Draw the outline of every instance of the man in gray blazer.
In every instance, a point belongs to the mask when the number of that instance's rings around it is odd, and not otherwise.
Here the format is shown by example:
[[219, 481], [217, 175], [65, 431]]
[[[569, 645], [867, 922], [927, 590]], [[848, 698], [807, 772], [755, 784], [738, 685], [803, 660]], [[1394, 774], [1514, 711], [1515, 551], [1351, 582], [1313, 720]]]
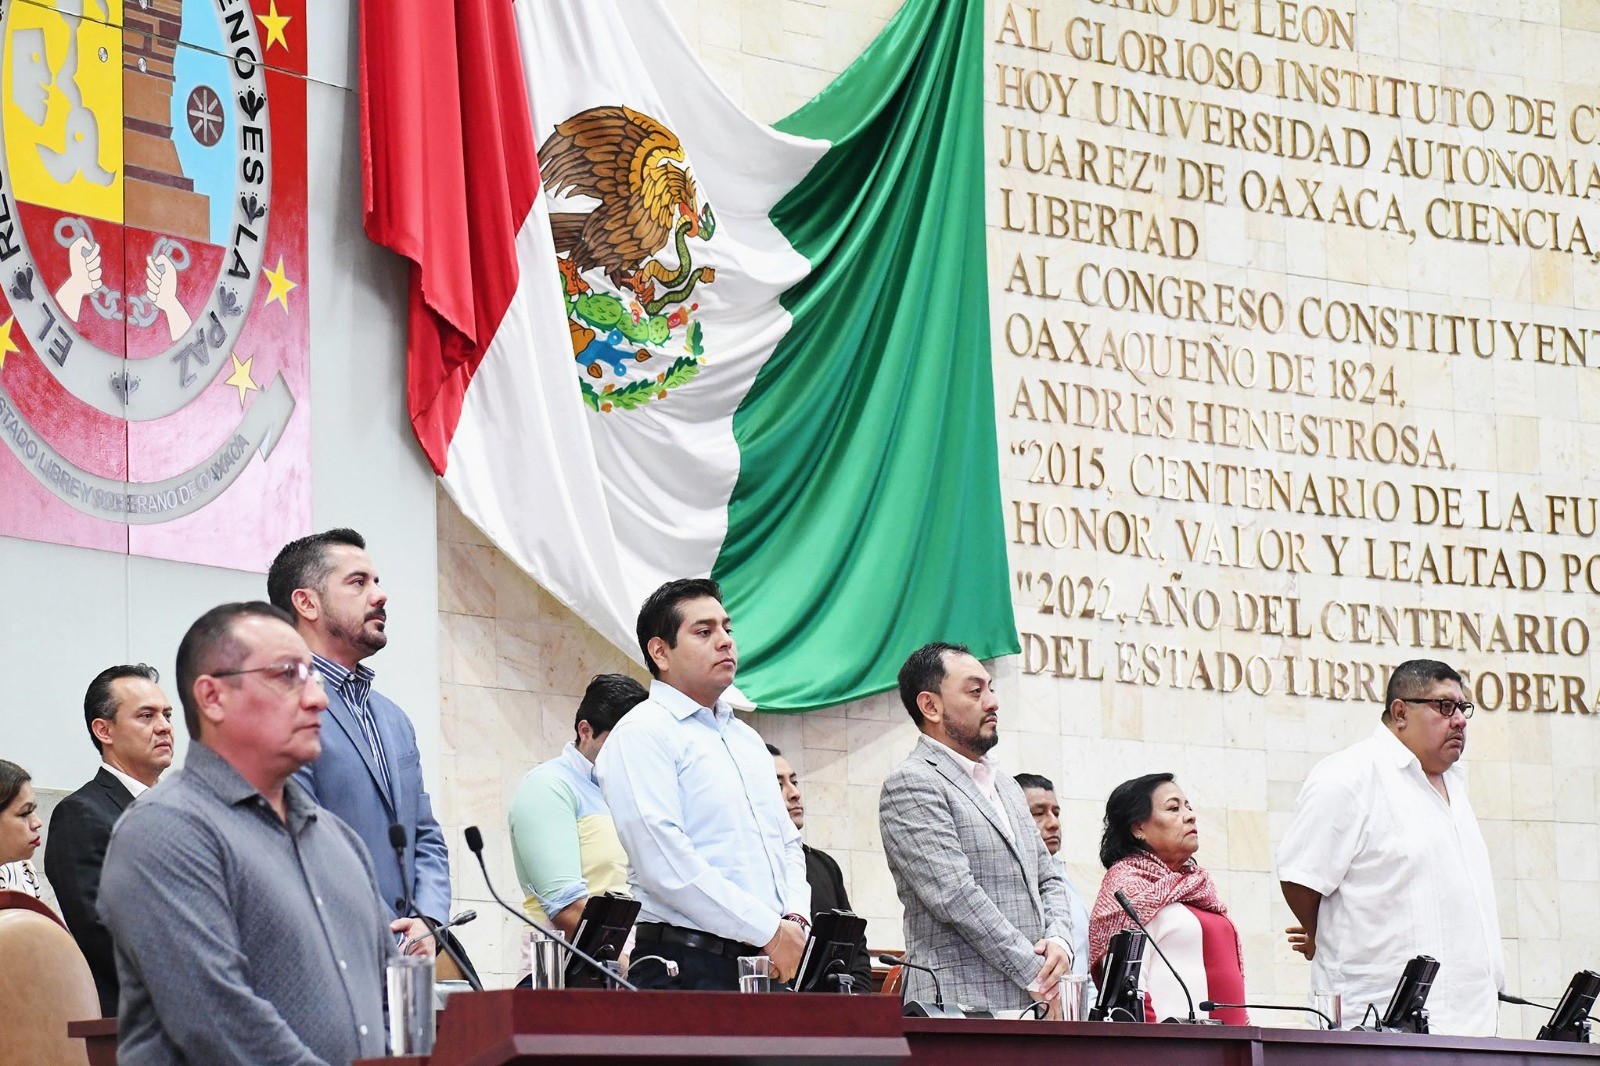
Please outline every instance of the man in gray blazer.
[[[997, 743], [998, 702], [988, 672], [965, 646], [935, 642], [913, 652], [898, 674], [901, 699], [922, 734], [912, 752], [886, 779], [880, 798], [880, 825], [886, 856], [903, 908], [908, 960], [938, 971], [947, 1003], [1009, 1011], [1045, 1001], [1054, 1013], [1058, 978], [1071, 968], [1069, 903], [1061, 874], [1036, 829], [1020, 787], [1007, 775], [997, 772], [987, 754]], [[932, 981], [908, 967], [905, 987], [908, 999], [932, 999]]]

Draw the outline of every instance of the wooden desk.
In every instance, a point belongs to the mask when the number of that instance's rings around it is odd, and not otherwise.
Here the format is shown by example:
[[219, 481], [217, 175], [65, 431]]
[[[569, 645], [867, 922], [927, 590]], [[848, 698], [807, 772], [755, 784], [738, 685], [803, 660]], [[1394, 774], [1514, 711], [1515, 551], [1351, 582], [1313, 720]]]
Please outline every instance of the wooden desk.
[[117, 1022], [115, 1018], [99, 1018], [95, 1019], [69, 1022], [67, 1026], [67, 1036], [85, 1041], [89, 1066], [117, 1066]]
[[[438, 1037], [428, 1066], [647, 1061], [654, 1064], [738, 1063], [742, 1066], [798, 1066], [833, 1063], [887, 1066], [904, 1063], [910, 1054], [901, 1028], [900, 1005], [895, 997], [720, 993], [509, 990], [452, 996], [439, 1017]], [[363, 1060], [370, 1066], [391, 1066], [397, 1059]]]
[[903, 1025], [914, 1063], [920, 1066], [1008, 1066], [1012, 1064], [1082, 1066], [1114, 1061], [1125, 1066], [1363, 1066], [1555, 1066], [1566, 1063], [1600, 1063], [1600, 1045], [1518, 1040], [1253, 1027], [995, 1021], [966, 1019], [905, 1019]]
[[1261, 1066], [1253, 1057], [1251, 1040], [1241, 1035], [1259, 1032], [1255, 1028], [1191, 1025], [1154, 1025], [1102, 1022], [1033, 1022], [968, 1019], [906, 1019], [902, 1023], [914, 1064], [950, 1064], [954, 1066], [1004, 1066], [1059, 1063], [1084, 1064], [1116, 1063], [1127, 1066], [1149, 1063], [1164, 1066]]
[[[733, 993], [550, 991], [512, 990], [453, 996], [440, 1017], [438, 1041], [433, 1056], [363, 1060], [356, 1066], [498, 1066], [509, 1063], [633, 1061], [667, 1064], [719, 1062], [766, 1066], [835, 1063], [934, 1066], [1094, 1066], [1111, 1061], [1126, 1066], [1568, 1066], [1600, 1065], [1600, 1045], [1519, 1040], [1251, 1027], [995, 1021], [972, 1019], [902, 1019], [894, 996], [744, 995]], [[92, 1066], [115, 1066], [115, 1019], [69, 1022], [70, 1036], [86, 1039]]]
[[1364, 1066], [1553, 1066], [1564, 1063], [1600, 1063], [1600, 1045], [1542, 1041], [1340, 1031], [1328, 1034], [1310, 1030], [1260, 1029], [1259, 1034], [1263, 1066], [1332, 1066], [1336, 1063], [1360, 1062]]

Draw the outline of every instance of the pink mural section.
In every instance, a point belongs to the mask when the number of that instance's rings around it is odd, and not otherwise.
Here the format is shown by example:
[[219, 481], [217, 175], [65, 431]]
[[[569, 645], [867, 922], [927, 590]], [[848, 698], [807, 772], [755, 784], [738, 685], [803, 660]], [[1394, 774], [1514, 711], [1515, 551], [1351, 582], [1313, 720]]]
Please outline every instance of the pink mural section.
[[4, 141], [0, 167], [0, 536], [17, 537], [262, 572], [281, 543], [309, 531], [311, 490], [304, 0], [216, 3], [209, 0], [152, 0], [147, 6], [88, 0], [82, 17], [31, 4], [2, 5]]

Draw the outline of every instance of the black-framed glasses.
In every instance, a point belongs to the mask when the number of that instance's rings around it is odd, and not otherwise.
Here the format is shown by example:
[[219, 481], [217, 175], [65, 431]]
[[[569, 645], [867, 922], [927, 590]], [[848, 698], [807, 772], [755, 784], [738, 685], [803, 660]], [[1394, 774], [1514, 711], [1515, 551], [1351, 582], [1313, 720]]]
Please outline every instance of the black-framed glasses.
[[1442, 716], [1450, 718], [1459, 710], [1464, 719], [1471, 719], [1475, 710], [1475, 705], [1470, 702], [1457, 701], [1447, 698], [1402, 698], [1402, 702], [1431, 705]]
[[218, 677], [244, 676], [248, 674], [261, 673], [287, 688], [300, 688], [313, 679], [321, 686], [325, 685], [323, 674], [313, 662], [289, 661], [254, 668], [212, 672], [209, 676]]

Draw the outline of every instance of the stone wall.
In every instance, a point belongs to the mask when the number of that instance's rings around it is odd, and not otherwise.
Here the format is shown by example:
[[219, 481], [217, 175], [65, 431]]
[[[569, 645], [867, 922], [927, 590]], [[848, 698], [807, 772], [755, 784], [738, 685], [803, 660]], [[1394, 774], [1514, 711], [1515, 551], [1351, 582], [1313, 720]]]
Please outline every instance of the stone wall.
[[[1364, 0], [1353, 8], [1239, 2], [1232, 24], [1213, 0], [1011, 4], [987, 9], [991, 296], [1003, 487], [1023, 655], [993, 664], [1001, 699], [1002, 765], [1053, 777], [1062, 801], [1067, 870], [1090, 898], [1102, 873], [1095, 858], [1105, 795], [1119, 781], [1149, 771], [1174, 771], [1200, 812], [1201, 860], [1215, 875], [1243, 936], [1250, 993], [1261, 1000], [1299, 1001], [1310, 969], [1282, 940], [1291, 918], [1278, 892], [1272, 856], [1310, 766], [1375, 727], [1383, 667], [1416, 656], [1444, 658], [1469, 671], [1482, 709], [1470, 724], [1471, 797], [1492, 853], [1511, 991], [1553, 1000], [1571, 973], [1600, 959], [1600, 719], [1588, 674], [1588, 633], [1600, 620], [1584, 577], [1561, 579], [1565, 556], [1588, 557], [1593, 530], [1504, 521], [1514, 493], [1549, 510], [1542, 493], [1593, 499], [1600, 434], [1591, 418], [1600, 389], [1561, 338], [1600, 348], [1595, 259], [1573, 251], [1572, 220], [1588, 222], [1600, 251], [1600, 215], [1585, 198], [1426, 180], [1182, 134], [1141, 129], [1092, 110], [1094, 83], [1129, 88], [1157, 108], [1213, 106], [1302, 120], [1345, 144], [1353, 128], [1380, 153], [1403, 135], [1593, 163], [1584, 117], [1600, 62], [1600, 37], [1589, 4], [1443, 4]], [[460, 900], [486, 899], [458, 835], [468, 823], [484, 827], [496, 885], [515, 894], [503, 813], [518, 779], [570, 737], [572, 711], [589, 675], [605, 669], [644, 673], [518, 572], [439, 498], [443, 819], [450, 828]], [[807, 840], [838, 858], [874, 948], [901, 946], [900, 912], [877, 833], [879, 784], [916, 738], [908, 718], [889, 694], [804, 716], [753, 715], [751, 722], [795, 763], [807, 796]], [[722, 83], [759, 119], [775, 120], [805, 101], [849, 63], [899, 5], [895, 0], [669, 0], [680, 25]], [[1361, 344], [1209, 314], [1128, 308], [1081, 286], [1085, 264], [1205, 285], [1277, 295], [1292, 312], [1308, 300], [1487, 318], [1555, 330], [1554, 348], [1504, 346], [1495, 358], [1373, 339]], [[1492, 94], [1497, 116], [1482, 129], [1436, 126], [1153, 73], [1115, 50], [1125, 34], [1253, 55], [1270, 76], [1286, 61], [1351, 69]], [[1199, 433], [1190, 403], [1361, 423], [1364, 442], [1294, 453], [1238, 446]], [[1503, 621], [1515, 635], [1519, 614], [1575, 629], [1561, 648], [1429, 637], [1426, 626], [1375, 642], [1348, 623], [1381, 607]], [[1209, 462], [1318, 482], [1318, 501], [1277, 509], [1196, 489], [1188, 474]], [[1510, 579], [1429, 580], [1417, 558], [1462, 547], [1540, 555], [1552, 573], [1542, 588]], [[1472, 207], [1429, 209], [1440, 197], [1495, 210], [1560, 210], [1563, 249], [1526, 248], [1477, 239]], [[485, 974], [514, 974], [516, 930], [485, 916], [464, 935]], [[1140, 376], [1104, 349], [1141, 333], [1179, 346], [1178, 370]], [[1335, 557], [1321, 535], [1404, 543], [1406, 575], [1369, 560]], [[1399, 511], [1355, 516], [1328, 501], [1335, 479], [1363, 480], [1367, 508], [1391, 486]], [[1372, 441], [1408, 425], [1438, 461], [1384, 461]], [[1517, 133], [1511, 96], [1550, 101], [1550, 137]], [[1030, 174], [1015, 136], [1063, 146], [1063, 162]], [[1452, 524], [1422, 512], [1429, 496], [1458, 492], [1464, 517]], [[1304, 565], [1238, 553], [1276, 542], [1299, 547]], [[1501, 1032], [1532, 1035], [1538, 1015], [1508, 1007]], [[1110, 515], [1148, 532], [1148, 553], [1117, 537]], [[1257, 195], [1249, 174], [1286, 186], [1282, 210]], [[1022, 521], [1031, 505], [1062, 508], [1058, 527]], [[1128, 236], [1072, 218], [1116, 211]], [[1170, 485], [1148, 475], [1166, 460], [1181, 464]], [[1334, 187], [1366, 206], [1339, 214]], [[1091, 57], [1095, 22], [1112, 51]], [[1085, 172], [1082, 143], [1092, 144], [1099, 167]], [[1123, 423], [1105, 413], [1116, 393]], [[1391, 196], [1400, 218], [1383, 224]]]

